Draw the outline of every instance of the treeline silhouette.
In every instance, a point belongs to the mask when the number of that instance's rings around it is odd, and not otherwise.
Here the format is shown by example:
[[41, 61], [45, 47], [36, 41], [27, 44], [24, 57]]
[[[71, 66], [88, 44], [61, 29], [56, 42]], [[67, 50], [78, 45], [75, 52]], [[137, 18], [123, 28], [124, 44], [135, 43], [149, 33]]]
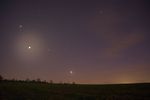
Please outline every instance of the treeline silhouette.
[[24, 80], [19, 80], [14, 78], [12, 79], [6, 79], [0, 75], [0, 81], [1, 81], [5, 82], [3, 81], [8, 82], [14, 82], [27, 83], [36, 83], [49, 84], [77, 84], [75, 82], [69, 83], [65, 82], [64, 83], [62, 82], [58, 82], [60, 83], [53, 82], [53, 80], [48, 81], [44, 80], [42, 80], [39, 78], [35, 79], [31, 79], [27, 78]]

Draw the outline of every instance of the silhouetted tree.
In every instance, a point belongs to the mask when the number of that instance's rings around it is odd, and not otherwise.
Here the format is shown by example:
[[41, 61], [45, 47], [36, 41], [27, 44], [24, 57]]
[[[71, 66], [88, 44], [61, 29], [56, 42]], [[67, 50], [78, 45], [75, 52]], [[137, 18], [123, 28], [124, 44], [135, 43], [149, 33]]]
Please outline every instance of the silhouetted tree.
[[18, 81], [14, 78], [12, 78], [11, 81]]
[[32, 83], [35, 83], [37, 81], [35, 80], [31, 80]]
[[36, 81], [38, 82], [41, 82], [41, 79], [39, 78], [38, 77]]
[[3, 78], [0, 74], [0, 81], [4, 80], [3, 79]]
[[53, 84], [53, 80], [50, 80], [50, 84]]
[[24, 81], [29, 82], [30, 82], [30, 79], [28, 78]]
[[71, 83], [74, 85], [77, 83], [73, 82]]

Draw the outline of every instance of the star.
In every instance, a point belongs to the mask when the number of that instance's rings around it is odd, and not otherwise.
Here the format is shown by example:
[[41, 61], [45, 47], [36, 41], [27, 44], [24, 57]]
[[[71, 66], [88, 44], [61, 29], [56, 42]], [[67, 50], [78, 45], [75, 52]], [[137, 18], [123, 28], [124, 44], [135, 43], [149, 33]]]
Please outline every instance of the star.
[[24, 25], [19, 25], [19, 28], [22, 28], [23, 26]]
[[100, 10], [99, 13], [102, 14], [105, 12], [102, 10]]
[[31, 46], [28, 46], [28, 49], [31, 49]]

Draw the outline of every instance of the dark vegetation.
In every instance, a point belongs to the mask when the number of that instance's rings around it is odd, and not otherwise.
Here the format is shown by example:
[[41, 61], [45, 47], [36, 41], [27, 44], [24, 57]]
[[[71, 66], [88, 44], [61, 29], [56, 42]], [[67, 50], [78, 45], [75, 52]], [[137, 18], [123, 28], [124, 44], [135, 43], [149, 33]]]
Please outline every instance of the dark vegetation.
[[77, 84], [60, 84], [49, 82], [39, 80], [41, 79], [31, 81], [31, 80], [28, 79], [24, 81], [22, 80], [9, 80], [3, 79], [1, 76], [0, 81], [0, 100], [150, 100], [150, 85], [149, 83], [131, 84], [121, 84], [101, 85], [89, 85], [83, 84], [85, 85]]

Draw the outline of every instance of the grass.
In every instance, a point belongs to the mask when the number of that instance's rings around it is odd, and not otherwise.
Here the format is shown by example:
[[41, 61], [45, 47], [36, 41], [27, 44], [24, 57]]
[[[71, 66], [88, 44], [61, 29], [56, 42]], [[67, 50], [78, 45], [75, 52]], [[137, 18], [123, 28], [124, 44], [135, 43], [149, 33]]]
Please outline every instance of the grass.
[[0, 83], [0, 100], [150, 100], [150, 85], [149, 83], [137, 84], [119, 84], [101, 85], [89, 85], [71, 84], [54, 84], [35, 82], [27, 82], [9, 81], [3, 81], [1, 82]]

